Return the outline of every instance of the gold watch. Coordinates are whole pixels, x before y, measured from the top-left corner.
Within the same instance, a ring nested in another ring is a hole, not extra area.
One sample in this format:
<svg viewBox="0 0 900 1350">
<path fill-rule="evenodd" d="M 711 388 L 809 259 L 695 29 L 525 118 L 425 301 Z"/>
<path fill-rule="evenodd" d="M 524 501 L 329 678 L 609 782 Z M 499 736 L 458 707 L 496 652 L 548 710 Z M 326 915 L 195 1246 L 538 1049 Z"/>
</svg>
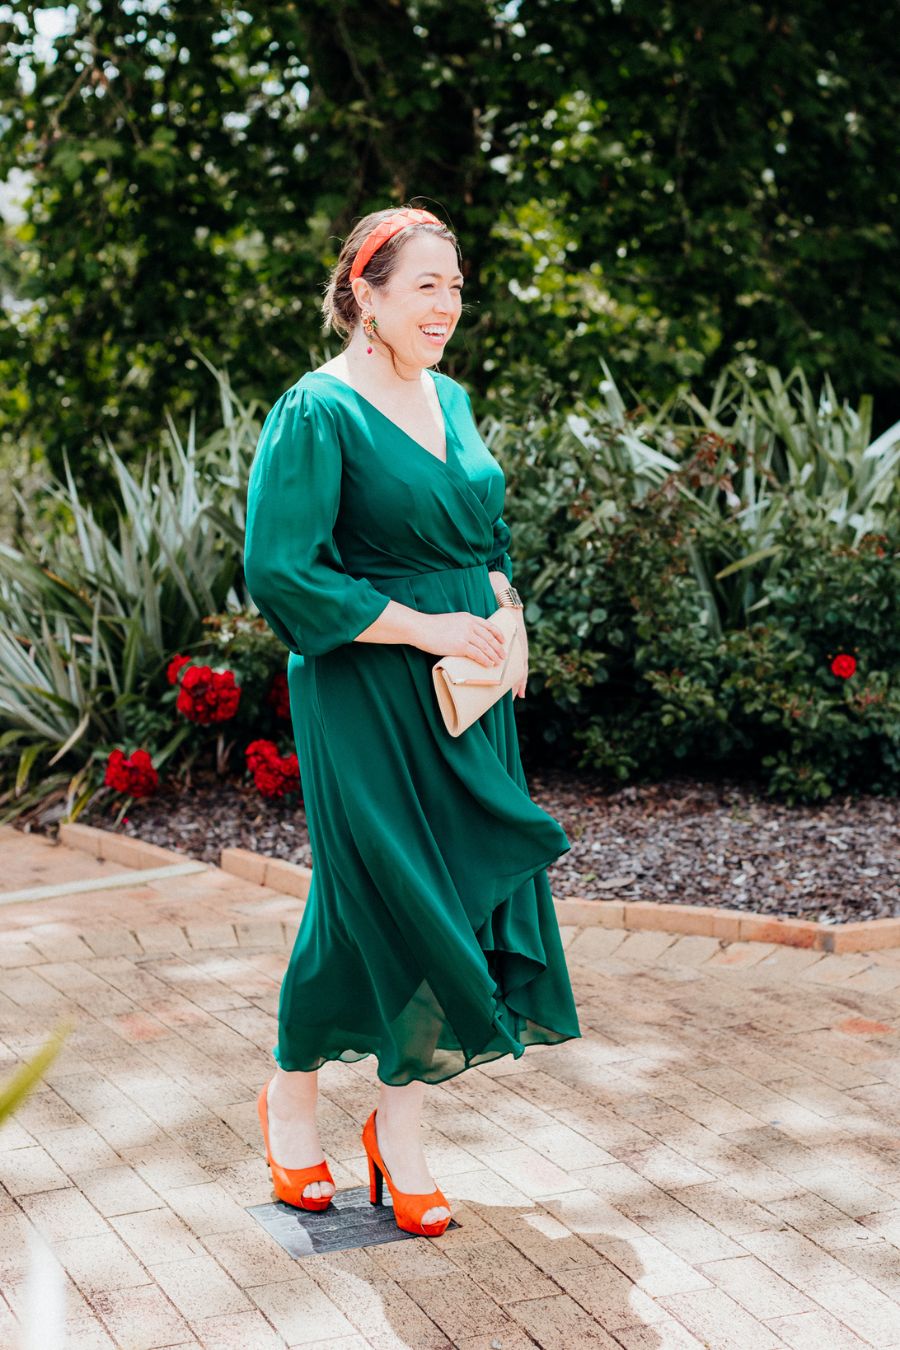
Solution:
<svg viewBox="0 0 900 1350">
<path fill-rule="evenodd" d="M 511 585 L 495 594 L 496 599 L 500 606 L 524 610 L 524 604 L 517 590 Z"/>
</svg>

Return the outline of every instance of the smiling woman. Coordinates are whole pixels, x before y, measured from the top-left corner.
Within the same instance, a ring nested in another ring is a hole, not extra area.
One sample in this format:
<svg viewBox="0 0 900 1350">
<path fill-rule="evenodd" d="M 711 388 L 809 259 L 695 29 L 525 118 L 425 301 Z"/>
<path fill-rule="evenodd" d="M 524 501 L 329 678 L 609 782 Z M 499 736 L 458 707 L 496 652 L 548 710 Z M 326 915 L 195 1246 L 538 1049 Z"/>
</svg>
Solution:
<svg viewBox="0 0 900 1350">
<path fill-rule="evenodd" d="M 322 1207 L 334 1190 L 315 1125 L 316 1070 L 327 1061 L 377 1057 L 378 1105 L 363 1130 L 373 1204 L 380 1200 L 382 1178 L 393 1192 L 396 1223 L 412 1233 L 437 1234 L 450 1222 L 449 1206 L 430 1176 L 418 1133 L 423 1088 L 495 1058 L 581 1036 L 545 869 L 570 846 L 562 826 L 530 798 L 519 755 L 512 694 L 524 695 L 526 677 L 457 737 L 448 734 L 430 676 L 436 656 L 465 655 L 487 667 L 504 658 L 503 631 L 489 618 L 500 603 L 512 607 L 527 649 L 521 606 L 512 582 L 503 472 L 477 430 L 467 390 L 431 366 L 460 320 L 462 276 L 454 235 L 428 212 L 387 211 L 363 220 L 344 245 L 324 299 L 325 318 L 350 338 L 340 355 L 304 375 L 279 397 L 265 420 L 250 477 L 245 558 L 247 584 L 263 615 L 287 647 L 291 711 L 314 865 L 310 889 L 280 996 L 275 1078 L 260 1093 L 260 1114 L 277 1194 L 291 1204 Z"/>
</svg>

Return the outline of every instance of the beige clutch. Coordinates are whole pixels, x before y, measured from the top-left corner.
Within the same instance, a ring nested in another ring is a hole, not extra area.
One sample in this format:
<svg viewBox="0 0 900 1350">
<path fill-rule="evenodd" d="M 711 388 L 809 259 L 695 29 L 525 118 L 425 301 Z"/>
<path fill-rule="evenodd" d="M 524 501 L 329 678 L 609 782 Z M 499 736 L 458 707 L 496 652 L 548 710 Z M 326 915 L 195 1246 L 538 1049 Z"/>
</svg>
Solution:
<svg viewBox="0 0 900 1350">
<path fill-rule="evenodd" d="M 453 736 L 458 736 L 473 723 L 506 692 L 520 682 L 525 670 L 525 651 L 515 610 L 508 606 L 501 606 L 487 617 L 503 630 L 506 641 L 506 654 L 502 664 L 486 667 L 472 658 L 457 656 L 444 656 L 431 668 L 439 706 L 448 732 Z"/>
</svg>

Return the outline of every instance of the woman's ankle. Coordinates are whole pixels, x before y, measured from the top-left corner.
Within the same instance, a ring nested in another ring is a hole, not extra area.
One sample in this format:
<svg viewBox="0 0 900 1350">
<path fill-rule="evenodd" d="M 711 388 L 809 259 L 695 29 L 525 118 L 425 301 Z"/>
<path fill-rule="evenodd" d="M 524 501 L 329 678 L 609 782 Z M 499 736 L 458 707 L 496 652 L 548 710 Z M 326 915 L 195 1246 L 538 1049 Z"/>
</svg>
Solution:
<svg viewBox="0 0 900 1350">
<path fill-rule="evenodd" d="M 286 1112 L 296 1112 L 306 1114 L 315 1113 L 318 1100 L 318 1085 L 316 1073 L 298 1073 L 279 1071 L 270 1083 L 268 1091 L 268 1100 L 271 1107 Z"/>
</svg>

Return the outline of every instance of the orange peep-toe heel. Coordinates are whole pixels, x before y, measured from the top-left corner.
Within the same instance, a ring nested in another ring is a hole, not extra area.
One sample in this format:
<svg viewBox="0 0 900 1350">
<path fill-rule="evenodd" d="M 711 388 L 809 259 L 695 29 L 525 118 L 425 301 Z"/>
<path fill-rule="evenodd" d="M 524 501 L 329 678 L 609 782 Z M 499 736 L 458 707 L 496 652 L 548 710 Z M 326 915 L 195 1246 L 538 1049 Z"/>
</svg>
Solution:
<svg viewBox="0 0 900 1350">
<path fill-rule="evenodd" d="M 303 1195 L 304 1187 L 315 1181 L 326 1181 L 335 1184 L 326 1159 L 305 1169 L 287 1169 L 275 1162 L 271 1156 L 269 1141 L 267 1098 L 269 1083 L 267 1082 L 259 1093 L 257 1106 L 266 1148 L 266 1159 L 271 1171 L 273 1188 L 277 1198 L 290 1205 L 311 1211 L 322 1211 L 330 1204 L 333 1196 L 312 1197 Z"/>
<path fill-rule="evenodd" d="M 438 1236 L 446 1230 L 452 1215 L 433 1223 L 423 1224 L 422 1217 L 429 1209 L 439 1207 L 450 1208 L 446 1198 L 439 1188 L 429 1194 L 405 1193 L 395 1189 L 378 1147 L 375 1125 L 376 1110 L 373 1110 L 363 1127 L 362 1140 L 367 1155 L 369 1175 L 370 1201 L 373 1205 L 381 1205 L 383 1195 L 383 1181 L 386 1181 L 393 1201 L 394 1216 L 398 1227 L 405 1231 L 419 1235 Z"/>
</svg>

